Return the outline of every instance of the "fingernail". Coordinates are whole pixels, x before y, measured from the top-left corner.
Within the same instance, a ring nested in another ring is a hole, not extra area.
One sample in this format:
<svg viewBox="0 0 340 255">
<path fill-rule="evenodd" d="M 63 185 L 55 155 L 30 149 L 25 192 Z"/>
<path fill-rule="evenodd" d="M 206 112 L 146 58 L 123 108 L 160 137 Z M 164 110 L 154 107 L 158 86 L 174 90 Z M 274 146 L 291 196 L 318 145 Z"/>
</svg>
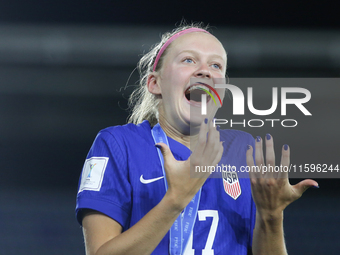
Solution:
<svg viewBox="0 0 340 255">
<path fill-rule="evenodd" d="M 317 189 L 320 187 L 318 186 L 312 186 L 312 188 Z"/>
<path fill-rule="evenodd" d="M 284 150 L 287 151 L 288 149 L 288 145 L 286 143 L 284 146 Z"/>
<path fill-rule="evenodd" d="M 261 137 L 259 136 L 257 136 L 256 139 L 257 142 L 260 142 L 261 141 Z"/>
<path fill-rule="evenodd" d="M 206 125 L 208 123 L 208 119 L 206 117 L 204 121 L 205 123 Z"/>
<path fill-rule="evenodd" d="M 252 147 L 250 145 L 247 145 L 247 150 L 248 150 Z"/>
<path fill-rule="evenodd" d="M 157 144 L 155 144 L 155 147 L 159 148 L 160 150 L 161 148 L 161 146 Z"/>
<path fill-rule="evenodd" d="M 269 140 L 271 139 L 271 135 L 270 134 L 266 134 L 266 139 Z"/>
</svg>

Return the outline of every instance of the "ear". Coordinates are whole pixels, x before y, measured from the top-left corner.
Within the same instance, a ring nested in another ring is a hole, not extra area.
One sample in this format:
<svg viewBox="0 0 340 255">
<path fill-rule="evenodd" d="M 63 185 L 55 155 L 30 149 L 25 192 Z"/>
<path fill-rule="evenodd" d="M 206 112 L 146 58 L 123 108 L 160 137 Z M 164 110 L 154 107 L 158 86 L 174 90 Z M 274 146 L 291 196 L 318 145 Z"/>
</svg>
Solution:
<svg viewBox="0 0 340 255">
<path fill-rule="evenodd" d="M 148 90 L 149 92 L 156 95 L 160 95 L 161 94 L 161 90 L 160 85 L 159 85 L 157 80 L 158 80 L 156 75 L 154 74 L 156 73 L 152 73 L 150 74 L 149 75 L 147 80 L 147 84 Z"/>
</svg>

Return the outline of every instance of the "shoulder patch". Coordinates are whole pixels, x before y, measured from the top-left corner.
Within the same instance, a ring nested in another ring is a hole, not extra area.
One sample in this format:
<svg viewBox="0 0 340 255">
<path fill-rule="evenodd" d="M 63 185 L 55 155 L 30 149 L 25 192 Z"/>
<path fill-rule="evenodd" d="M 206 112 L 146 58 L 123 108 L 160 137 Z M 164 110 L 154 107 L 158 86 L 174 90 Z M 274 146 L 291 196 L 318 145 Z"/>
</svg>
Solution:
<svg viewBox="0 0 340 255">
<path fill-rule="evenodd" d="M 83 169 L 82 174 L 81 181 L 78 193 L 84 190 L 100 191 L 101 186 L 102 184 L 103 178 L 109 158 L 107 157 L 93 157 L 91 158 L 86 160 Z"/>
</svg>

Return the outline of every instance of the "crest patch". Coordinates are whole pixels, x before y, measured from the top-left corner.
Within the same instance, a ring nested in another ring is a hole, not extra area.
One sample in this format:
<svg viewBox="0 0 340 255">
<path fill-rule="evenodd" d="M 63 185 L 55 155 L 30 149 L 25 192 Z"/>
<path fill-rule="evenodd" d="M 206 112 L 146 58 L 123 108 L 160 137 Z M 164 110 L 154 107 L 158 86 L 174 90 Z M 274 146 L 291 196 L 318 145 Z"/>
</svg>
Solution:
<svg viewBox="0 0 340 255">
<path fill-rule="evenodd" d="M 225 192 L 234 199 L 236 200 L 241 194 L 241 189 L 238 176 L 236 172 L 227 171 L 223 171 L 222 173 L 223 185 Z"/>
</svg>

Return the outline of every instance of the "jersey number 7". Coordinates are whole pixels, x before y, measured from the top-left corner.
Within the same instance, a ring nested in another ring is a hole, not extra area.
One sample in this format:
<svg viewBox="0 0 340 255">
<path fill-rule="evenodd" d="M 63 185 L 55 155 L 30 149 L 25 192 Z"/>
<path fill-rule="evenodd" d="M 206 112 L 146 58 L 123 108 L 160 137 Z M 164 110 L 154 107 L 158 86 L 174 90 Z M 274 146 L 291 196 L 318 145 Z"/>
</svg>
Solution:
<svg viewBox="0 0 340 255">
<path fill-rule="evenodd" d="M 198 213 L 198 217 L 199 221 L 205 221 L 207 217 L 211 217 L 213 218 L 212 223 L 210 229 L 205 247 L 202 251 L 202 255 L 214 255 L 214 251 L 212 248 L 216 233 L 219 219 L 218 212 L 217 210 L 199 210 Z M 193 248 L 193 233 L 191 233 L 185 250 L 183 255 L 194 255 L 195 250 Z"/>
</svg>

